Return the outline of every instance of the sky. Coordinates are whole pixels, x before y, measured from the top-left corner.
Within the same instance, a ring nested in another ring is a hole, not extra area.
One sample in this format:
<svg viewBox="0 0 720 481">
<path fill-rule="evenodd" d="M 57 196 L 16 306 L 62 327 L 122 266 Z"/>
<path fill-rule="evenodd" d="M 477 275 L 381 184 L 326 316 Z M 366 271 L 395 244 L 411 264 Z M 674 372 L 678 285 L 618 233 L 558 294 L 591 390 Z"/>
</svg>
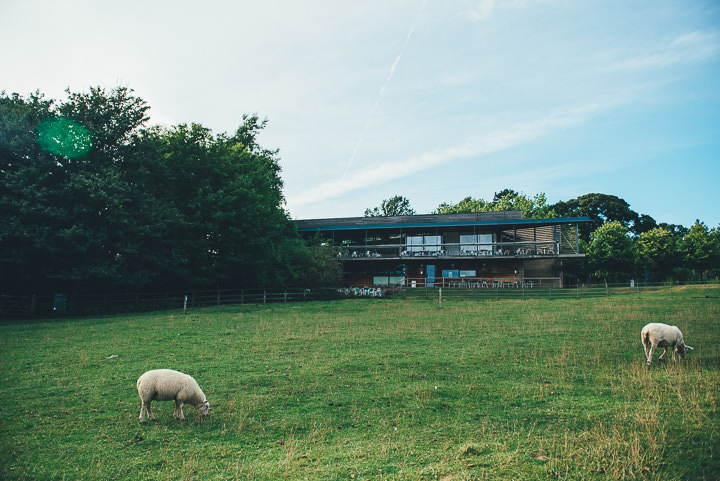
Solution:
<svg viewBox="0 0 720 481">
<path fill-rule="evenodd" d="M 235 131 L 247 113 L 269 120 L 258 141 L 265 148 L 278 149 L 287 210 L 294 219 L 362 216 L 365 211 L 396 195 L 406 197 L 417 214 L 430 213 L 443 203 L 457 203 L 467 196 L 488 200 L 506 187 L 531 197 L 544 192 L 550 204 L 590 193 L 613 194 L 627 201 L 635 212 L 652 216 L 656 221 L 691 226 L 697 218 L 710 227 L 720 227 L 720 5 L 716 0 L 371 0 L 357 2 L 330 0 L 204 1 L 0 0 L 0 90 L 26 95 L 37 90 L 54 99 L 66 99 L 65 89 L 87 91 L 90 86 L 129 87 L 150 105 L 150 124 L 200 123 L 218 133 Z"/>
</svg>

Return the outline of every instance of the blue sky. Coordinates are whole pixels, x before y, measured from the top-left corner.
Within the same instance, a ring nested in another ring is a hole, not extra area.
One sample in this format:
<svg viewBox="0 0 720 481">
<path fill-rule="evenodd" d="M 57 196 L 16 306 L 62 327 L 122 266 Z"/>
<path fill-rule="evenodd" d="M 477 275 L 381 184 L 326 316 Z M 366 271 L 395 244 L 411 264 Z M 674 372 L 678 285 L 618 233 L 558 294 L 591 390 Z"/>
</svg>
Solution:
<svg viewBox="0 0 720 481">
<path fill-rule="evenodd" d="M 259 141 L 267 148 L 279 148 L 288 209 L 294 218 L 359 216 L 394 195 L 406 196 L 417 213 L 428 213 L 444 202 L 457 202 L 467 196 L 489 200 L 495 192 L 508 187 L 530 196 L 543 192 L 551 203 L 593 192 L 618 195 L 636 211 L 661 221 L 689 226 L 698 218 L 713 228 L 720 224 L 720 2 L 688 0 L 465 0 L 271 1 L 76 1 L 4 0 L 0 2 L 1 90 L 26 94 L 38 88 L 50 98 L 64 98 L 64 89 L 85 90 L 91 85 L 128 86 L 151 105 L 151 123 L 168 125 L 196 122 L 219 132 L 236 130 L 244 113 L 256 113 L 270 121 Z"/>
</svg>

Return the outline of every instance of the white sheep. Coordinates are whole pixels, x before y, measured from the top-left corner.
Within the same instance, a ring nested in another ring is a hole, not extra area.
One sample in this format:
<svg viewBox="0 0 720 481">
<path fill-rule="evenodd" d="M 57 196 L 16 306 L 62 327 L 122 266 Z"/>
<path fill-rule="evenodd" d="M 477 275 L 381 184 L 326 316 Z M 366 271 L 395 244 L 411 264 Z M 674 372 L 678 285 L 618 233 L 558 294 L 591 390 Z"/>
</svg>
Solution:
<svg viewBox="0 0 720 481">
<path fill-rule="evenodd" d="M 146 414 L 152 420 L 156 419 L 151 410 L 151 404 L 152 400 L 163 401 L 174 400 L 174 418 L 184 420 L 183 404 L 192 404 L 202 416 L 208 415 L 209 404 L 203 392 L 193 377 L 177 371 L 168 369 L 159 369 L 146 372 L 138 378 L 137 383 L 138 394 L 142 401 L 139 419 L 144 423 Z"/>
<path fill-rule="evenodd" d="M 668 347 L 671 348 L 671 353 L 672 359 L 675 363 L 675 353 L 676 351 L 683 360 L 688 350 L 693 350 L 692 347 L 685 345 L 683 338 L 683 334 L 677 326 L 671 326 L 661 323 L 649 323 L 641 330 L 641 341 L 643 345 L 648 366 L 652 363 L 653 352 L 655 348 L 660 347 L 664 348 L 664 352 L 659 358 L 661 361 L 667 352 Z"/>
</svg>

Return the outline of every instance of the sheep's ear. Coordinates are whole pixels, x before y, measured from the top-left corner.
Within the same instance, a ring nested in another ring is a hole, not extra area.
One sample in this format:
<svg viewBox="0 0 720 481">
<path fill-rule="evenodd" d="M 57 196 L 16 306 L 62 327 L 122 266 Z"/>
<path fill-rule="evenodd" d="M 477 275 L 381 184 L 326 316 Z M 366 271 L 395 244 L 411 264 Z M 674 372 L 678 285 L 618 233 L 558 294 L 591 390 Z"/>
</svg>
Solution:
<svg viewBox="0 0 720 481">
<path fill-rule="evenodd" d="M 690 350 L 694 350 L 694 348 L 690 346 L 686 346 L 688 345 L 684 346 L 686 347 L 686 349 Z"/>
</svg>

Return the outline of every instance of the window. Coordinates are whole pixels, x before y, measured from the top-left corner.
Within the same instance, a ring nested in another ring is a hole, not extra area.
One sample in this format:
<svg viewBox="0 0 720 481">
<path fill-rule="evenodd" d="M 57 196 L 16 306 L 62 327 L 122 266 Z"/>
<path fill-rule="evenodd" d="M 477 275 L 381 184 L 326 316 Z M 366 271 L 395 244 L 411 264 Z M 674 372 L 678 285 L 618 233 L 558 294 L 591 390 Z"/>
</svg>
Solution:
<svg viewBox="0 0 720 481">
<path fill-rule="evenodd" d="M 423 236 L 407 236 L 408 252 L 440 252 L 442 248 L 442 237 L 437 235 L 427 235 Z"/>
<path fill-rule="evenodd" d="M 407 236 L 408 252 L 420 252 L 424 249 L 422 247 L 423 241 L 423 236 Z"/>
<path fill-rule="evenodd" d="M 461 251 L 469 252 L 486 251 L 492 251 L 492 234 L 473 234 L 471 235 L 461 235 L 460 237 Z"/>
<path fill-rule="evenodd" d="M 433 235 L 434 236 L 424 236 L 424 250 L 427 252 L 440 252 L 442 248 L 442 237 Z"/>
</svg>

